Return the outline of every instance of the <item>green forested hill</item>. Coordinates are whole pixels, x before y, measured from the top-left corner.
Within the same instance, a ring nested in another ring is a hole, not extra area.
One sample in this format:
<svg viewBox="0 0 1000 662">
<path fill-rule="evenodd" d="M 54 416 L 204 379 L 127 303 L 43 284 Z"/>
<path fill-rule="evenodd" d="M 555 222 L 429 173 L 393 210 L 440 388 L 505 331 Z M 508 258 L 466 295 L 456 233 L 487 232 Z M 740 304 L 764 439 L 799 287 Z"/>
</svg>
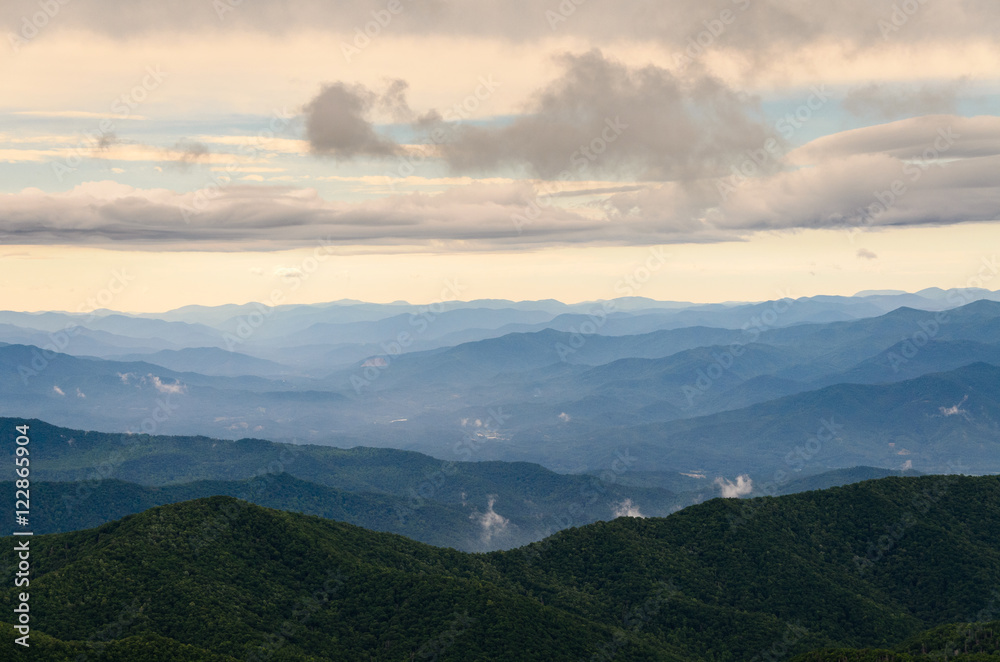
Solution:
<svg viewBox="0 0 1000 662">
<path fill-rule="evenodd" d="M 349 525 L 266 509 L 222 496 L 152 509 L 93 530 L 42 537 L 32 540 L 39 577 L 31 584 L 39 629 L 66 641 L 82 641 L 116 623 L 123 637 L 155 634 L 217 653 L 234 654 L 237 658 L 274 653 L 269 659 L 396 660 L 449 644 L 438 659 L 558 659 L 562 656 L 581 657 L 614 635 L 613 628 L 544 604 L 508 586 L 503 586 L 482 557 L 427 546 L 396 535 L 374 533 Z M 636 652 L 663 648 L 637 643 Z"/>
<path fill-rule="evenodd" d="M 944 660 L 953 660 L 957 662 L 1000 662 L 1000 621 L 990 619 L 1000 615 L 1000 592 L 996 592 L 990 604 L 978 613 L 976 622 L 944 625 L 919 633 L 893 650 L 859 649 L 838 649 L 813 651 L 797 657 L 791 662 L 928 662 Z"/>
<path fill-rule="evenodd" d="M 185 644 L 214 655 L 257 660 L 753 660 L 828 650 L 813 660 L 877 660 L 866 652 L 828 652 L 846 649 L 894 649 L 893 655 L 927 655 L 950 641 L 953 631 L 927 629 L 984 618 L 1000 585 L 1000 477 L 927 476 L 876 480 L 823 491 L 745 501 L 715 499 L 661 519 L 626 518 L 570 529 L 522 549 L 478 555 L 431 547 L 398 536 L 216 497 L 155 508 L 91 530 L 33 538 L 35 577 L 31 585 L 35 628 L 67 644 L 51 643 L 54 658 L 96 639 L 137 647 L 164 636 L 174 648 Z M 7 538 L 0 557 L 10 576 L 12 540 Z M 4 589 L 9 605 L 14 589 Z"/>
<path fill-rule="evenodd" d="M 14 639 L 21 636 L 10 624 L 0 623 L 0 652 L 5 660 L 37 660 L 47 662 L 81 662 L 85 660 L 99 662 L 237 662 L 237 658 L 224 654 L 214 653 L 198 647 L 180 643 L 174 640 L 149 633 L 117 639 L 109 639 L 101 636 L 83 641 L 66 642 L 43 634 L 32 634 L 28 650 L 14 643 Z"/>
<path fill-rule="evenodd" d="M 1000 478 L 933 477 L 889 478 L 816 492 L 741 501 L 719 499 L 686 509 L 664 519 L 624 519 L 565 531 L 525 549 L 526 564 L 512 552 L 493 556 L 505 575 L 545 597 L 546 602 L 613 617 L 621 604 L 643 598 L 657 579 L 671 581 L 693 602 L 691 609 L 663 611 L 646 628 L 696 651 L 715 651 L 719 659 L 749 659 L 794 626 L 843 644 L 872 646 L 897 643 L 926 625 L 967 620 L 992 599 L 991 591 L 1000 585 Z M 714 620 L 719 627 L 705 627 Z"/>
<path fill-rule="evenodd" d="M 392 449 L 359 447 L 346 449 L 324 446 L 287 444 L 254 439 L 224 440 L 201 437 L 114 434 L 66 429 L 35 420 L 22 421 L 0 418 L 0 451 L 13 467 L 15 425 L 30 424 L 33 480 L 46 507 L 35 509 L 52 528 L 39 528 L 40 532 L 68 530 L 83 518 L 88 527 L 159 504 L 214 495 L 234 495 L 270 507 L 310 513 L 410 536 L 420 541 L 472 551 L 512 548 L 541 538 L 567 526 L 614 518 L 626 502 L 646 515 L 666 515 L 688 501 L 663 488 L 622 485 L 617 478 L 632 468 L 635 458 L 615 462 L 602 476 L 558 474 L 538 465 L 521 462 L 449 462 L 419 453 Z M 494 511 L 505 525 L 485 530 L 479 522 Z M 43 482 L 77 483 L 72 485 L 42 487 Z M 11 521 L 12 512 L 0 516 L 0 525 Z"/>
<path fill-rule="evenodd" d="M 429 502 L 412 509 L 408 500 L 395 495 L 349 492 L 300 480 L 286 474 L 263 476 L 243 481 L 203 481 L 158 487 L 149 487 L 112 479 L 105 480 L 92 489 L 87 483 L 59 482 L 36 482 L 31 485 L 33 506 L 32 529 L 37 534 L 66 532 L 90 528 L 161 505 L 218 495 L 237 497 L 270 508 L 303 513 L 355 524 L 371 530 L 398 533 L 433 545 L 468 550 L 482 549 L 482 526 L 469 516 L 469 511 L 453 504 Z M 13 482 L 0 482 L 0 493 L 14 493 Z M 8 530 L 13 524 L 13 513 L 6 513 L 0 520 Z"/>
<path fill-rule="evenodd" d="M 802 492 L 846 485 L 867 480 L 879 479 L 894 476 L 905 476 L 909 477 L 923 475 L 915 470 L 897 470 L 866 466 L 857 466 L 855 467 L 835 469 L 790 480 L 776 488 L 776 492 L 780 495 Z"/>
</svg>

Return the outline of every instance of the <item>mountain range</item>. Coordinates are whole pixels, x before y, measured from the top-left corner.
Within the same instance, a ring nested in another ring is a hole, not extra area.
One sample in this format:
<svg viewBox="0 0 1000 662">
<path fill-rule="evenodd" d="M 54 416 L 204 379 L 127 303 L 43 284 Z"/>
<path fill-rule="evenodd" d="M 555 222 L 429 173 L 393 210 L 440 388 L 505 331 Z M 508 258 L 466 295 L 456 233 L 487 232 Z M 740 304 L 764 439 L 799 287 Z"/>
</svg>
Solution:
<svg viewBox="0 0 1000 662">
<path fill-rule="evenodd" d="M 317 305 L 188 307 L 160 314 L 0 312 L 0 452 L 13 467 L 17 426 L 30 427 L 35 651 L 39 659 L 174 660 L 506 659 L 675 660 L 924 660 L 944 651 L 961 660 L 996 660 L 997 526 L 1000 426 L 1000 295 L 983 290 L 929 290 L 707 305 L 632 298 L 574 304 L 488 300 L 420 306 L 343 301 Z M 0 556 L 6 574 L 14 572 L 11 543 Z"/>
<path fill-rule="evenodd" d="M 448 461 L 491 460 L 535 462 L 562 473 L 606 472 L 617 454 L 632 454 L 641 465 L 632 470 L 704 474 L 731 480 L 743 473 L 760 480 L 790 467 L 817 472 L 862 465 L 936 472 L 964 464 L 979 472 L 999 471 L 995 452 L 997 395 L 995 369 L 1000 357 L 1000 303 L 981 298 L 954 309 L 936 311 L 901 308 L 874 317 L 743 329 L 700 327 L 665 329 L 634 335 L 605 335 L 594 321 L 595 334 L 542 329 L 420 351 L 397 337 L 387 351 L 321 375 L 307 375 L 274 361 L 216 347 L 159 350 L 151 355 L 128 353 L 113 359 L 71 355 L 31 345 L 0 345 L 0 366 L 11 378 L 0 383 L 0 414 L 39 418 L 59 425 L 115 432 L 246 437 L 344 447 L 360 445 L 414 450 Z M 819 453 L 814 436 L 826 420 L 836 433 Z M 157 320 L 139 318 L 133 332 L 143 331 Z M 501 317 L 513 308 L 488 308 Z M 158 320 L 170 328 L 185 322 Z M 662 308 L 664 315 L 688 309 Z M 808 442 L 812 451 L 795 451 Z M 789 311 L 802 302 L 784 303 Z"/>
</svg>

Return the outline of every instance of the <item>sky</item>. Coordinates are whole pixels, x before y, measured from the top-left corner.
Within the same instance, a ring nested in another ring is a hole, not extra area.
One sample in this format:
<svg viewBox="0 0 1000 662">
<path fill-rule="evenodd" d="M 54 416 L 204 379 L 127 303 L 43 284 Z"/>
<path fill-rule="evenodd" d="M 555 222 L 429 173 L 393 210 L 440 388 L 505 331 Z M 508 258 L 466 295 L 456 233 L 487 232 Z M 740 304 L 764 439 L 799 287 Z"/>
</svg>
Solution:
<svg viewBox="0 0 1000 662">
<path fill-rule="evenodd" d="M 443 0 L 300 1 L 224 0 L 6 0 L 0 7 L 0 308 L 19 310 L 122 310 L 152 313 L 183 306 L 265 301 L 279 291 L 287 304 L 340 300 L 432 302 L 457 289 L 461 298 L 593 300 L 628 294 L 678 301 L 727 301 L 932 287 L 990 286 L 1000 229 L 1000 6 L 993 0 L 843 0 L 810 4 L 794 0 L 485 0 L 474 4 Z"/>
</svg>

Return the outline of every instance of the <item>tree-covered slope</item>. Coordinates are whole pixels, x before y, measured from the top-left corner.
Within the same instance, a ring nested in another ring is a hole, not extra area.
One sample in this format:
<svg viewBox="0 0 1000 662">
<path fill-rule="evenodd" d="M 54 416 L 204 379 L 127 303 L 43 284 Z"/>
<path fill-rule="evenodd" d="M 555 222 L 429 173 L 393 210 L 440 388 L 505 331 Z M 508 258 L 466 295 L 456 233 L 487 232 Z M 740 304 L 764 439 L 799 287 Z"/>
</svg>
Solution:
<svg viewBox="0 0 1000 662">
<path fill-rule="evenodd" d="M 440 648 L 440 660 L 497 659 L 547 660 L 583 657 L 613 635 L 613 627 L 552 607 L 498 583 L 499 578 L 482 557 L 431 547 L 395 535 L 374 533 L 350 525 L 266 509 L 222 496 L 156 508 L 92 530 L 34 538 L 30 544 L 37 575 L 31 587 L 37 629 L 65 641 L 81 641 L 117 622 L 122 637 L 154 635 L 242 659 L 309 660 L 402 660 Z M 632 646 L 640 659 L 657 659 L 650 654 L 667 649 L 637 640 Z"/>
<path fill-rule="evenodd" d="M 122 638 L 116 638 L 117 628 L 111 627 L 90 637 L 84 641 L 64 641 L 39 633 L 31 634 L 28 649 L 14 642 L 22 635 L 9 624 L 0 622 L 0 657 L 5 660 L 35 660 L 44 662 L 237 662 L 237 658 L 225 654 L 212 652 L 167 638 L 148 633 Z"/>
<path fill-rule="evenodd" d="M 1000 583 L 1000 477 L 931 476 L 916 478 L 887 478 L 828 490 L 748 500 L 715 500 L 680 511 L 665 519 L 624 519 L 567 530 L 523 550 L 492 555 L 506 576 L 553 604 L 610 618 L 624 605 L 644 598 L 659 581 L 671 581 L 698 608 L 662 611 L 646 628 L 689 650 L 739 653 L 733 659 L 750 659 L 764 642 L 781 640 L 790 624 L 838 643 L 869 646 L 897 643 L 925 626 L 965 620 L 991 599 L 991 590 Z M 740 614 L 746 621 L 726 621 Z"/>
<path fill-rule="evenodd" d="M 313 515 L 357 525 L 371 530 L 398 533 L 426 543 L 471 551 L 482 550 L 482 527 L 469 514 L 468 509 L 430 501 L 418 509 L 411 509 L 406 498 L 385 494 L 348 492 L 300 480 L 286 474 L 267 475 L 244 481 L 203 481 L 158 487 L 149 487 L 112 479 L 93 486 L 86 483 L 62 482 L 34 482 L 31 487 L 33 507 L 31 526 L 36 534 L 58 533 L 91 528 L 156 506 L 221 495 L 236 497 L 265 507 Z M 12 511 L 0 517 L 6 531 L 14 526 Z M 14 482 L 0 482 L 0 492 L 14 494 Z"/>
<path fill-rule="evenodd" d="M 472 660 L 748 660 L 767 654 L 797 655 L 811 650 L 882 649 L 913 655 L 912 644 L 926 629 L 982 618 L 1000 581 L 1000 477 L 929 476 L 875 480 L 843 487 L 774 498 L 710 501 L 659 519 L 626 518 L 570 529 L 522 549 L 478 555 L 431 547 L 397 536 L 217 497 L 158 507 L 95 529 L 33 538 L 33 612 L 37 629 L 62 641 L 79 642 L 115 626 L 115 640 L 158 636 L 216 654 L 276 660 L 409 659 Z M 9 538 L 0 551 L 0 562 L 10 570 L 13 544 Z M 925 648 L 951 634 L 923 638 Z"/>
<path fill-rule="evenodd" d="M 54 531 L 78 528 L 68 522 L 80 514 L 90 517 L 89 526 L 162 503 L 215 495 L 231 495 L 276 508 L 312 513 L 376 529 L 401 533 L 425 542 L 473 551 L 509 548 L 535 541 L 568 526 L 615 518 L 617 512 L 636 507 L 643 515 L 667 515 L 682 503 L 675 493 L 660 488 L 623 485 L 617 478 L 633 467 L 634 458 L 625 457 L 599 476 L 559 474 L 531 463 L 445 461 L 411 451 L 358 447 L 349 449 L 279 443 L 254 439 L 231 440 L 138 434 L 126 435 L 66 429 L 35 420 L 0 419 L 0 450 L 13 467 L 15 426 L 30 424 L 33 480 L 41 482 L 75 482 L 77 486 L 40 487 L 47 518 L 68 519 L 66 524 L 39 530 Z M 117 481 L 162 488 L 180 498 L 138 491 Z M 469 441 L 473 446 L 489 442 L 477 438 Z"/>
<path fill-rule="evenodd" d="M 922 632 L 892 650 L 880 649 L 836 649 L 813 651 L 796 657 L 791 662 L 938 662 L 944 660 L 952 660 L 956 662 L 1000 662 L 1000 621 L 975 621 L 977 622 L 949 624 Z M 980 614 L 983 618 L 989 618 L 997 615 L 997 606 L 984 609 Z"/>
<path fill-rule="evenodd" d="M 981 472 L 1000 470 L 1000 367 L 975 362 L 954 371 L 932 374 L 902 382 L 875 385 L 841 384 L 770 401 L 742 409 L 697 418 L 629 427 L 589 430 L 579 429 L 578 447 L 581 454 L 607 455 L 608 439 L 646 459 L 649 471 L 697 467 L 710 472 L 738 466 L 742 472 L 771 475 L 777 469 L 789 469 L 788 454 L 800 450 L 811 435 L 822 442 L 805 457 L 826 467 L 868 465 L 884 467 L 910 460 L 914 469 L 928 473 L 945 471 L 949 463 L 963 462 Z"/>
</svg>

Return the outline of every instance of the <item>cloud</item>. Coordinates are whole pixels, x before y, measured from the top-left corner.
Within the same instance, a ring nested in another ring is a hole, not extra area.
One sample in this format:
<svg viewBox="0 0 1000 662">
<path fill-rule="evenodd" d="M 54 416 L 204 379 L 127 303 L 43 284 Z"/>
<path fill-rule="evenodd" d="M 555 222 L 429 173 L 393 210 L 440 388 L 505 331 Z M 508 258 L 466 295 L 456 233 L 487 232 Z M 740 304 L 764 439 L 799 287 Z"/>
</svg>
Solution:
<svg viewBox="0 0 1000 662">
<path fill-rule="evenodd" d="M 486 512 L 481 514 L 475 513 L 469 517 L 478 522 L 482 528 L 481 535 L 481 539 L 484 544 L 488 544 L 493 538 L 504 533 L 509 525 L 509 520 L 495 512 L 494 507 L 496 500 L 495 496 L 488 497 L 488 506 Z"/>
<path fill-rule="evenodd" d="M 606 57 L 599 49 L 579 55 L 565 54 L 557 58 L 564 69 L 563 75 L 536 92 L 523 113 L 504 126 L 459 126 L 440 150 L 454 172 L 487 172 L 524 167 L 547 179 L 593 179 L 595 174 L 630 180 L 664 180 L 687 179 L 722 173 L 746 150 L 758 148 L 772 137 L 753 100 L 744 98 L 716 78 L 697 72 L 681 77 L 655 65 L 633 68 Z"/>
<path fill-rule="evenodd" d="M 455 179 L 434 193 L 397 193 L 359 202 L 327 201 L 309 187 L 229 185 L 205 202 L 194 192 L 180 193 L 163 189 L 140 189 L 110 181 L 84 183 L 66 192 L 46 193 L 36 189 L 0 195 L 0 214 L 9 244 L 88 244 L 116 248 L 174 250 L 271 250 L 322 245 L 332 251 L 347 246 L 418 247 L 456 251 L 498 250 L 537 246 L 600 245 L 644 245 L 670 243 L 733 241 L 764 231 L 898 227 L 1000 221 L 1000 191 L 994 175 L 1000 168 L 1000 118 L 940 115 L 903 120 L 818 138 L 791 152 L 778 171 L 740 179 L 734 175 L 646 184 L 640 189 L 608 190 L 581 204 L 544 193 L 564 184 L 496 179 L 489 183 Z"/>
<path fill-rule="evenodd" d="M 249 269 L 250 273 L 255 276 L 263 276 L 265 272 L 264 268 L 258 267 L 253 267 Z"/>
<path fill-rule="evenodd" d="M 869 250 L 864 248 L 860 248 L 855 255 L 859 258 L 870 260 L 874 260 L 878 258 L 877 254 Z"/>
<path fill-rule="evenodd" d="M 444 137 L 427 141 L 437 148 L 422 147 L 427 153 L 438 154 L 460 175 L 524 170 L 547 179 L 586 180 L 602 174 L 616 181 L 689 179 L 723 172 L 746 151 L 759 148 L 770 138 L 780 144 L 763 121 L 756 103 L 694 67 L 683 78 L 653 64 L 634 69 L 609 58 L 597 49 L 580 55 L 564 54 L 557 58 L 565 73 L 535 93 L 522 114 L 508 124 L 487 126 L 452 123 L 447 125 L 439 112 L 432 109 L 416 119 L 406 100 L 407 82 L 393 80 L 386 91 L 378 94 L 366 87 L 339 82 L 327 85 L 305 108 L 307 138 L 314 154 L 344 159 L 398 155 L 406 151 L 402 145 L 376 132 L 373 118 L 377 111 L 397 122 L 411 121 L 415 131 Z"/>
<path fill-rule="evenodd" d="M 1000 192 L 991 181 L 990 172 L 1000 167 L 1000 117 L 927 116 L 825 136 L 789 153 L 788 169 L 766 176 L 725 179 L 727 190 L 682 190 L 667 186 L 645 192 L 612 196 L 606 204 L 617 211 L 622 221 L 649 222 L 651 210 L 661 210 L 657 219 L 681 232 L 701 228 L 708 234 L 729 230 L 740 233 L 797 228 L 855 228 L 930 225 L 999 220 Z"/>
<path fill-rule="evenodd" d="M 226 250 L 276 250 L 299 246 L 451 244 L 457 250 L 487 249 L 499 245 L 522 245 L 564 237 L 572 244 L 574 231 L 603 227 L 604 223 L 555 207 L 545 207 L 521 239 L 511 219 L 538 202 L 534 188 L 528 183 L 463 185 L 435 195 L 412 193 L 355 203 L 325 201 L 312 189 L 230 185 L 201 210 L 196 210 L 196 193 L 177 193 L 162 189 L 138 189 L 113 182 L 89 182 L 67 192 L 48 194 L 36 191 L 0 195 L 0 214 L 12 244 L 53 244 L 76 243 L 135 248 Z M 186 223 L 184 209 L 196 211 Z"/>
<path fill-rule="evenodd" d="M 274 269 L 274 276 L 281 278 L 285 278 L 296 279 L 301 278 L 305 275 L 301 268 L 295 267 L 279 267 Z"/>
<path fill-rule="evenodd" d="M 93 148 L 99 151 L 106 151 L 111 147 L 118 144 L 121 144 L 122 142 L 115 133 L 111 132 L 106 133 L 102 133 L 95 143 Z"/>
<path fill-rule="evenodd" d="M 65 396 L 65 395 L 64 391 L 57 385 L 53 387 L 53 391 L 57 394 L 61 396 Z"/>
<path fill-rule="evenodd" d="M 521 43 L 548 37 L 574 36 L 589 39 L 654 41 L 667 47 L 682 48 L 726 8 L 736 16 L 717 46 L 743 53 L 772 54 L 786 52 L 790 47 L 828 40 L 851 52 L 859 47 L 880 48 L 891 38 L 892 43 L 915 44 L 952 39 L 991 38 L 1000 31 L 1000 19 L 989 0 L 944 0 L 915 3 L 917 11 L 904 14 L 897 0 L 848 0 L 804 5 L 798 0 L 743 0 L 712 2 L 701 0 L 673 0 L 666 12 L 661 5 L 640 0 L 589 0 L 585 5 L 527 0 L 482 0 L 473 14 L 460 0 L 437 0 L 428 6 L 403 1 L 404 11 L 392 19 L 391 34 L 492 38 Z M 304 0 L 292 4 L 205 2 L 201 0 L 105 0 L 98 5 L 58 14 L 59 26 L 83 28 L 123 39 L 134 39 L 138 34 L 159 31 L 192 33 L 200 28 L 231 32 L 259 31 L 276 34 L 293 34 L 303 29 L 338 33 L 348 40 L 373 19 L 373 12 L 385 11 L 386 0 L 361 0 L 349 3 L 330 3 L 323 0 Z M 0 24 L 13 32 L 20 28 L 20 18 L 38 12 L 37 0 L 5 0 Z M 765 61 L 764 65 L 779 66 L 780 62 Z"/>
<path fill-rule="evenodd" d="M 97 139 L 92 141 L 90 152 L 91 157 L 110 161 L 119 160 L 137 161 L 154 160 L 178 167 L 184 170 L 197 163 L 206 163 L 220 160 L 224 162 L 233 159 L 222 154 L 219 159 L 214 159 L 212 153 L 205 144 L 194 141 L 182 140 L 175 143 L 172 147 L 164 148 L 123 139 L 113 132 L 101 133 Z M 112 167 L 112 171 L 120 173 L 125 171 Z M 65 146 L 62 151 L 66 152 Z"/>
<path fill-rule="evenodd" d="M 571 420 L 571 416 L 564 412 L 563 412 L 558 415 L 558 419 L 562 422 L 568 422 Z"/>
<path fill-rule="evenodd" d="M 968 412 L 960 407 L 968 400 L 968 394 L 959 403 L 950 407 L 939 407 L 939 410 L 943 416 L 948 417 L 957 415 L 961 415 L 968 419 Z"/>
<path fill-rule="evenodd" d="M 183 170 L 195 164 L 208 161 L 211 152 L 205 144 L 199 142 L 185 141 L 179 141 L 165 155 Z"/>
<path fill-rule="evenodd" d="M 157 376 L 150 374 L 149 373 L 148 378 L 158 392 L 166 394 L 183 394 L 186 392 L 186 388 L 182 383 L 177 382 L 170 384 L 165 383 Z"/>
<path fill-rule="evenodd" d="M 919 117 L 841 132 L 819 138 L 790 152 L 787 159 L 795 165 L 810 165 L 833 159 L 864 155 L 885 155 L 896 159 L 927 160 L 937 155 L 947 159 L 1000 156 L 1000 116 L 978 116 L 969 118 L 952 115 L 926 115 Z"/>
<path fill-rule="evenodd" d="M 402 81 L 394 81 L 382 96 L 362 85 L 350 85 L 339 82 L 323 86 L 321 92 L 304 107 L 306 135 L 313 153 L 340 159 L 349 159 L 362 156 L 373 157 L 386 157 L 401 153 L 401 147 L 388 138 L 377 134 L 370 118 L 374 110 L 381 108 L 394 115 L 404 112 L 406 83 Z"/>
<path fill-rule="evenodd" d="M 644 518 L 639 509 L 632 501 L 629 497 L 620 503 L 613 506 L 613 511 L 615 518 L 622 517 L 633 517 Z"/>
<path fill-rule="evenodd" d="M 123 140 L 113 133 L 106 133 L 95 139 L 72 144 L 65 141 L 58 143 L 54 142 L 49 148 L 41 149 L 19 146 L 0 149 L 0 162 L 30 162 L 47 161 L 51 163 L 60 162 L 65 166 L 80 159 L 89 158 L 104 162 L 125 161 L 136 161 L 165 162 L 185 168 L 195 163 L 211 163 L 226 164 L 229 171 L 242 171 L 235 165 L 242 163 L 261 163 L 265 160 L 235 153 L 213 153 L 204 145 L 197 143 L 182 142 L 173 147 L 161 147 Z M 111 168 L 112 172 L 120 173 L 125 171 L 118 168 Z M 162 168 L 157 167 L 157 172 L 162 172 Z"/>
<path fill-rule="evenodd" d="M 736 498 L 750 494 L 753 489 L 752 481 L 748 475 L 743 474 L 738 476 L 735 482 L 730 481 L 722 477 L 717 477 L 714 482 L 720 489 L 722 498 Z"/>
<path fill-rule="evenodd" d="M 409 86 L 406 81 L 399 79 L 395 79 L 390 81 L 386 91 L 377 97 L 377 106 L 382 113 L 396 122 L 408 122 L 412 120 L 414 115 L 407 102 L 406 95 Z"/>
<path fill-rule="evenodd" d="M 918 87 L 895 84 L 872 83 L 849 90 L 843 101 L 843 106 L 849 113 L 861 117 L 872 117 L 880 119 L 895 119 L 900 117 L 933 114 L 951 113 L 955 111 L 958 95 L 967 82 L 964 78 L 944 84 L 932 85 L 926 84 Z"/>
</svg>

